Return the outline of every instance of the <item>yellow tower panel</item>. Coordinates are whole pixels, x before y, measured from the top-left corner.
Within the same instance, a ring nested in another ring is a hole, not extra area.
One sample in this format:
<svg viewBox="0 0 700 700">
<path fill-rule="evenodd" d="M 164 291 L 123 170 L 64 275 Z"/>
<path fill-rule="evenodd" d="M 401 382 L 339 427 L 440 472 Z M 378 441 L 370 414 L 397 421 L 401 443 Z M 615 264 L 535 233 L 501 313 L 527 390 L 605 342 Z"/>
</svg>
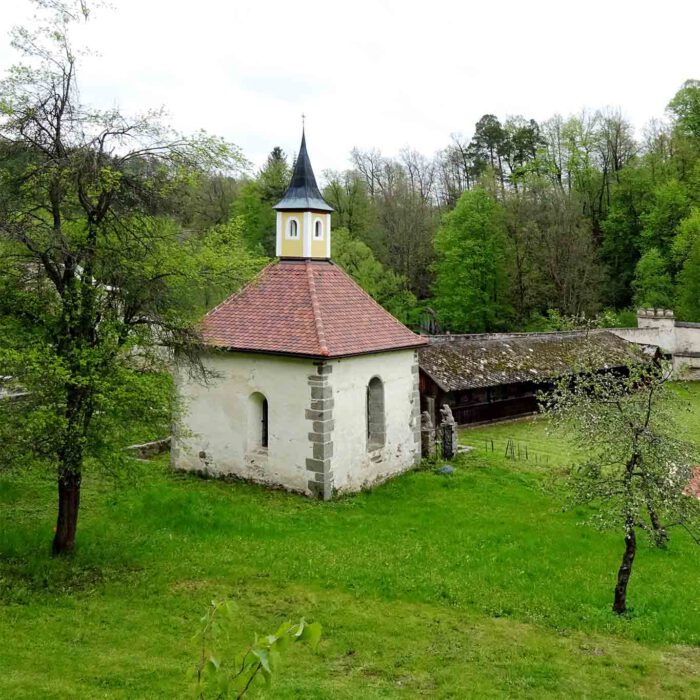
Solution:
<svg viewBox="0 0 700 700">
<path fill-rule="evenodd" d="M 278 233 L 281 239 L 281 249 L 280 253 L 281 257 L 303 257 L 303 237 L 304 233 L 303 229 L 304 217 L 302 212 L 281 212 L 281 229 Z"/>
<path fill-rule="evenodd" d="M 314 212 L 312 216 L 311 241 L 311 258 L 326 258 L 330 256 L 327 250 L 327 242 L 329 234 L 330 216 L 323 214 L 318 214 Z M 320 223 L 320 229 L 316 228 Z"/>
</svg>

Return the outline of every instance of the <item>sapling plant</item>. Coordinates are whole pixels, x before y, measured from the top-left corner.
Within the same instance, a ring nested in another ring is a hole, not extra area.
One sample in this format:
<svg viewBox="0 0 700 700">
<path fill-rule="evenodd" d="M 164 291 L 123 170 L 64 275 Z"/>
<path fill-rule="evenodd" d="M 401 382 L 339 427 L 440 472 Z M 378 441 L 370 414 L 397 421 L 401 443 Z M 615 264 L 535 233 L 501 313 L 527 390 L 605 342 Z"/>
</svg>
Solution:
<svg viewBox="0 0 700 700">
<path fill-rule="evenodd" d="M 283 622 L 274 633 L 255 638 L 252 644 L 241 653 L 230 653 L 227 648 L 236 622 L 235 607 L 231 600 L 213 600 L 201 620 L 200 628 L 195 636 L 195 641 L 200 645 L 200 657 L 194 670 L 194 697 L 198 700 L 222 700 L 230 698 L 241 698 L 248 693 L 258 680 L 269 686 L 279 667 L 280 659 L 291 643 L 303 643 L 316 650 L 322 631 L 320 623 L 307 623 L 303 618 L 299 623 Z"/>
</svg>

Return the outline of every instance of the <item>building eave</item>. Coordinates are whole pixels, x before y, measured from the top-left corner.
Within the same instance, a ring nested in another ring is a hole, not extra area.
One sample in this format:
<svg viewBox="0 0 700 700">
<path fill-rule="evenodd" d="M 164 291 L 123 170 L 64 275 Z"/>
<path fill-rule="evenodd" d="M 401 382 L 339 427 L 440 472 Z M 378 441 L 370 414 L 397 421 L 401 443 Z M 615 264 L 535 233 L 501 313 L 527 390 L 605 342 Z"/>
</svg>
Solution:
<svg viewBox="0 0 700 700">
<path fill-rule="evenodd" d="M 311 360 L 325 361 L 393 352 L 397 352 L 407 350 L 414 350 L 424 346 L 424 343 L 370 350 L 359 352 L 329 354 L 325 355 L 321 354 L 279 351 L 245 347 L 231 346 L 222 346 L 207 343 L 200 345 L 203 351 L 231 353 L 252 354 L 286 357 Z"/>
</svg>

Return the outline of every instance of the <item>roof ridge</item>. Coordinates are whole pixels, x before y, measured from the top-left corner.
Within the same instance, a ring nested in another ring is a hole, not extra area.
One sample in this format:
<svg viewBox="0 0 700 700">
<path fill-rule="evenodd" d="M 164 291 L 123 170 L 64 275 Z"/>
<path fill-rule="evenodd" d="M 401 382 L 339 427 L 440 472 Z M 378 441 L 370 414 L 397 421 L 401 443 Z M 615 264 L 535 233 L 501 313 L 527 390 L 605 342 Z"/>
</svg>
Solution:
<svg viewBox="0 0 700 700">
<path fill-rule="evenodd" d="M 307 277 L 315 325 L 318 340 L 322 356 L 329 356 L 329 351 L 326 342 L 324 328 L 313 275 L 313 269 L 310 262 L 306 261 L 305 265 L 307 273 Z"/>
</svg>

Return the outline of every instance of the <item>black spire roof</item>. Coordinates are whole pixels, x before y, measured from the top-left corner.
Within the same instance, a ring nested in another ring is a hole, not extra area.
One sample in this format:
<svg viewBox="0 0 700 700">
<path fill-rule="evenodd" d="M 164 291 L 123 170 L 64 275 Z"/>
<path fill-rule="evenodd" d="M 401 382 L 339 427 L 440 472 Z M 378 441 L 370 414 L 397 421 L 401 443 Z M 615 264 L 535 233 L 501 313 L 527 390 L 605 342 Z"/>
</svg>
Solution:
<svg viewBox="0 0 700 700">
<path fill-rule="evenodd" d="M 334 210 L 325 201 L 317 185 L 307 151 L 304 132 L 302 132 L 302 141 L 292 176 L 291 182 L 282 198 L 273 208 L 279 210 L 305 210 L 309 209 L 330 212 Z"/>
</svg>

